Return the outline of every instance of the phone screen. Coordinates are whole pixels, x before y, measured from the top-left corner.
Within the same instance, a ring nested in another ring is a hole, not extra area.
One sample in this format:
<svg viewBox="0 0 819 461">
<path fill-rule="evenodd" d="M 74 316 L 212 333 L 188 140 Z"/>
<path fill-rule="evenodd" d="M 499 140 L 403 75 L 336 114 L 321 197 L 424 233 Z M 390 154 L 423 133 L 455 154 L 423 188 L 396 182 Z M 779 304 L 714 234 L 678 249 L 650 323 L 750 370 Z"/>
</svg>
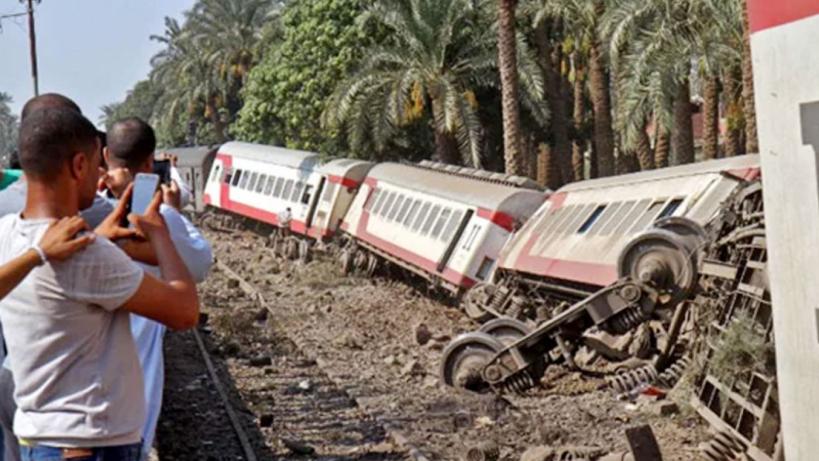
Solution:
<svg viewBox="0 0 819 461">
<path fill-rule="evenodd" d="M 153 163 L 153 173 L 158 175 L 161 183 L 164 184 L 169 184 L 171 181 L 171 160 L 155 160 Z"/>
<path fill-rule="evenodd" d="M 135 176 L 130 212 L 139 215 L 143 215 L 146 211 L 153 198 L 159 184 L 159 176 L 155 174 L 150 174 L 140 173 Z"/>
</svg>

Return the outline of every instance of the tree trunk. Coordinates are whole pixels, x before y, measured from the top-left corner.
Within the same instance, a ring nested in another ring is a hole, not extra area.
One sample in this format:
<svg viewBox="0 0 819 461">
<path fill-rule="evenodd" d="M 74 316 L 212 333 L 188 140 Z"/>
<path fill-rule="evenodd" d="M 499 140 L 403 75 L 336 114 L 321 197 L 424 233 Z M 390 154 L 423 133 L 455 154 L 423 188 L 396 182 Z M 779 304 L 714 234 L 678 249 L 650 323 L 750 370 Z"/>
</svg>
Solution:
<svg viewBox="0 0 819 461">
<path fill-rule="evenodd" d="M 535 29 L 535 38 L 540 58 L 542 62 L 545 76 L 545 92 L 547 96 L 551 115 L 550 124 L 551 137 L 553 145 L 551 152 L 551 162 L 557 167 L 560 176 L 554 184 L 559 185 L 572 181 L 574 175 L 571 162 L 572 148 L 569 134 L 568 101 L 568 96 L 564 90 L 561 71 L 563 56 L 561 44 L 551 45 L 545 23 Z"/>
<path fill-rule="evenodd" d="M 742 141 L 743 121 L 744 116 L 741 104 L 741 98 L 738 78 L 734 72 L 729 72 L 723 77 L 724 85 L 723 97 L 725 102 L 725 115 L 727 124 L 724 148 L 725 156 L 730 157 L 744 154 L 744 145 Z"/>
<path fill-rule="evenodd" d="M 438 161 L 449 164 L 454 164 L 456 165 L 461 163 L 461 156 L 459 150 L 457 141 L 454 135 L 435 128 L 435 144 L 436 148 L 435 155 Z"/>
<path fill-rule="evenodd" d="M 755 95 L 753 75 L 753 66 L 750 41 L 749 21 L 748 19 L 746 1 L 743 1 L 743 11 L 744 25 L 743 38 L 742 61 L 742 80 L 743 86 L 742 93 L 744 105 L 745 131 L 746 140 L 745 149 L 747 153 L 759 153 L 755 104 Z"/>
<path fill-rule="evenodd" d="M 517 0 L 499 0 L 498 48 L 500 72 L 502 88 L 502 97 L 505 163 L 507 174 L 526 175 L 526 161 L 521 150 L 520 123 L 517 66 L 515 25 L 515 11 Z"/>
<path fill-rule="evenodd" d="M 655 168 L 655 154 L 651 146 L 651 141 L 644 125 L 637 135 L 636 155 L 640 171 L 650 170 Z"/>
<path fill-rule="evenodd" d="M 670 140 L 669 131 L 658 123 L 657 128 L 655 151 L 655 164 L 657 168 L 664 168 L 669 166 Z"/>
<path fill-rule="evenodd" d="M 719 81 L 717 77 L 709 77 L 705 79 L 703 87 L 703 108 L 702 113 L 703 131 L 703 152 L 705 159 L 714 159 L 719 157 Z"/>
<path fill-rule="evenodd" d="M 584 70 L 578 54 L 576 54 L 574 63 L 575 69 L 575 76 L 573 84 L 573 119 L 574 137 L 572 145 L 572 164 L 573 176 L 572 180 L 576 181 L 583 180 L 585 176 L 585 152 L 587 148 L 587 144 L 584 131 L 586 106 L 585 108 L 585 92 L 584 90 L 585 80 Z"/>
<path fill-rule="evenodd" d="M 538 153 L 538 182 L 552 190 L 557 190 L 560 186 L 560 178 L 559 169 L 555 161 L 553 154 L 554 150 L 548 144 L 544 143 L 539 146 Z"/>
<path fill-rule="evenodd" d="M 677 165 L 685 164 L 694 162 L 695 158 L 694 139 L 692 118 L 693 112 L 692 105 L 690 99 L 690 84 L 687 78 L 683 83 L 679 85 L 674 103 L 674 108 L 672 136 L 672 144 L 674 156 L 674 164 Z"/>
<path fill-rule="evenodd" d="M 226 131 L 227 126 L 222 120 L 221 115 L 215 103 L 209 100 L 206 105 L 206 111 L 210 116 L 210 120 L 213 126 L 214 133 L 216 137 L 217 143 L 223 143 L 227 140 L 225 131 Z"/>
<path fill-rule="evenodd" d="M 593 139 L 597 161 L 597 172 L 600 177 L 611 176 L 614 172 L 614 138 L 612 121 L 609 78 L 602 55 L 602 44 L 596 43 L 592 47 L 590 53 L 589 68 L 590 90 L 594 116 L 594 134 Z"/>
<path fill-rule="evenodd" d="M 619 152 L 616 160 L 617 168 L 617 174 L 626 174 L 640 171 L 640 164 L 635 151 L 629 150 L 624 150 Z"/>
</svg>

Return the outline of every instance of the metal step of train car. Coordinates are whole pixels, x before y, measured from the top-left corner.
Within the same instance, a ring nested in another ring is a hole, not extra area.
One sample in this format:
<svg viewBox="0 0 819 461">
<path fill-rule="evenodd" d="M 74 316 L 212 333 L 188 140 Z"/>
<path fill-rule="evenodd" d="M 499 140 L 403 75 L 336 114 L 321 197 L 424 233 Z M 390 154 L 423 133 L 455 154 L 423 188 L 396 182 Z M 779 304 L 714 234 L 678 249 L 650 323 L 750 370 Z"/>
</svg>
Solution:
<svg viewBox="0 0 819 461">
<path fill-rule="evenodd" d="M 570 184 L 555 192 L 519 232 L 515 234 L 500 255 L 497 270 L 491 283 L 481 283 L 468 292 L 465 306 L 468 314 L 479 320 L 501 316 L 539 320 L 550 317 L 553 309 L 576 302 L 619 280 L 618 259 L 626 245 L 636 236 L 650 228 L 658 220 L 668 217 L 684 217 L 703 226 L 715 213 L 721 204 L 742 182 L 759 174 L 758 156 L 748 155 L 619 176 L 583 181 Z"/>
<path fill-rule="evenodd" d="M 368 162 L 350 159 L 337 159 L 321 165 L 319 154 L 270 146 L 239 142 L 230 142 L 221 146 L 216 155 L 205 190 L 204 201 L 208 206 L 279 228 L 284 211 L 290 209 L 289 231 L 298 236 L 313 239 L 331 238 L 336 232 L 360 185 L 372 165 Z"/>
<path fill-rule="evenodd" d="M 490 279 L 499 253 L 511 234 L 527 221 L 548 195 L 531 181 L 522 178 L 431 162 L 417 165 L 390 163 L 378 164 L 371 169 L 347 214 L 342 226 L 350 241 L 342 255 L 342 263 L 347 271 L 356 268 L 372 273 L 380 261 L 387 261 L 405 269 L 456 295 L 480 281 Z"/>
</svg>

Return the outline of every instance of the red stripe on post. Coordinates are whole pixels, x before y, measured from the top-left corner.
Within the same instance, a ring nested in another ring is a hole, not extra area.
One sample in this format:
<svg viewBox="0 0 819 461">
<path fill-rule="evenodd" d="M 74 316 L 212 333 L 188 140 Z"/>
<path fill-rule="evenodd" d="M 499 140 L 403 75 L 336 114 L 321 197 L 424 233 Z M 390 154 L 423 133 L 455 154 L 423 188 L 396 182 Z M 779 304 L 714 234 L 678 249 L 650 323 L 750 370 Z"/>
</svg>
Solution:
<svg viewBox="0 0 819 461">
<path fill-rule="evenodd" d="M 815 0 L 748 0 L 748 9 L 750 28 L 751 32 L 753 33 L 790 23 L 813 16 L 819 15 L 819 1 Z"/>
</svg>

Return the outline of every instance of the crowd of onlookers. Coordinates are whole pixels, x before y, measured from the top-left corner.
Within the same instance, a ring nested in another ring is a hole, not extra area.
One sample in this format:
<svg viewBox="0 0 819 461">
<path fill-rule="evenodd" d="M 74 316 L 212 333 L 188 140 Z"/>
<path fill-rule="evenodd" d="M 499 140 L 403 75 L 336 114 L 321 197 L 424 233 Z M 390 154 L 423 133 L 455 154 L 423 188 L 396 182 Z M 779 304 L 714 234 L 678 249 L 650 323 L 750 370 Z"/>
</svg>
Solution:
<svg viewBox="0 0 819 461">
<path fill-rule="evenodd" d="M 191 199 L 191 192 L 172 166 L 170 181 L 159 187 L 145 214 L 128 213 L 135 175 L 152 172 L 157 142 L 152 127 L 136 117 L 118 121 L 105 133 L 99 132 L 73 101 L 59 94 L 46 94 L 28 101 L 22 110 L 15 164 L 0 175 L 0 337 L 0 423 L 3 460 L 47 461 L 64 459 L 109 461 L 146 459 L 151 448 L 162 404 L 164 374 L 163 339 L 166 328 L 184 329 L 196 326 L 200 307 L 195 284 L 205 279 L 213 260 L 209 243 L 181 211 Z"/>
</svg>

